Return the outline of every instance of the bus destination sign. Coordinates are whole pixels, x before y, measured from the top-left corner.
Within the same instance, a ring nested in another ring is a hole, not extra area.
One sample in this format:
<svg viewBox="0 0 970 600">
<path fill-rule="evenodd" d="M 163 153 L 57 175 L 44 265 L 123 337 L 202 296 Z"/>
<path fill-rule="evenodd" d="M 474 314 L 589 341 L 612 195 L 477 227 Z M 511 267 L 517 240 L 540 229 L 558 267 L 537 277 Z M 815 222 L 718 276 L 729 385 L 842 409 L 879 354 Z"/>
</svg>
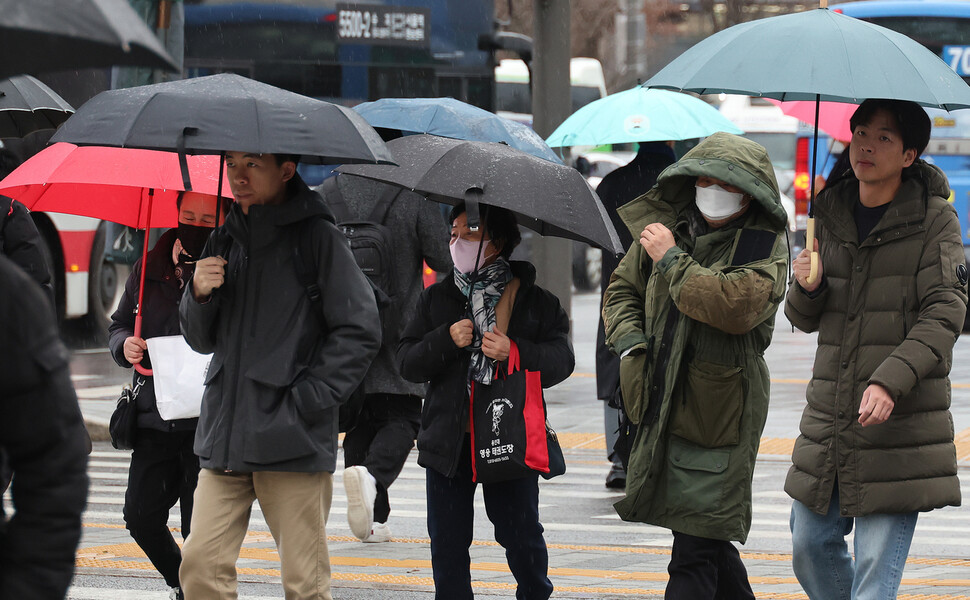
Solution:
<svg viewBox="0 0 970 600">
<path fill-rule="evenodd" d="M 348 3 L 338 3 L 336 7 L 337 13 L 337 38 L 340 43 L 366 44 L 394 46 L 428 47 L 430 43 L 430 9 L 426 8 Z"/>
</svg>

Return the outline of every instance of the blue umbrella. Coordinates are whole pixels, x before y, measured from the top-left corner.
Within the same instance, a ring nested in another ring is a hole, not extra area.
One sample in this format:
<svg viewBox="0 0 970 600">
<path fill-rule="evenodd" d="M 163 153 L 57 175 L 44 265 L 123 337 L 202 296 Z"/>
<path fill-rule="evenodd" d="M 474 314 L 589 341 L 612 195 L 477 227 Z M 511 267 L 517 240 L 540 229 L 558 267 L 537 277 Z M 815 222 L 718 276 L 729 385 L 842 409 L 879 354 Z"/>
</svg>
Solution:
<svg viewBox="0 0 970 600">
<path fill-rule="evenodd" d="M 638 86 L 633 89 L 613 94 L 584 106 L 564 121 L 546 141 L 551 147 L 612 144 L 690 139 L 705 137 L 719 131 L 743 135 L 742 130 L 707 103 L 690 95 L 663 90 L 652 90 Z"/>
<path fill-rule="evenodd" d="M 540 158 L 561 164 L 560 159 L 537 133 L 526 126 L 453 98 L 384 98 L 376 101 L 359 104 L 353 108 L 372 126 L 400 130 L 404 133 L 422 133 L 462 140 L 473 141 L 505 143 L 514 148 Z"/>
</svg>

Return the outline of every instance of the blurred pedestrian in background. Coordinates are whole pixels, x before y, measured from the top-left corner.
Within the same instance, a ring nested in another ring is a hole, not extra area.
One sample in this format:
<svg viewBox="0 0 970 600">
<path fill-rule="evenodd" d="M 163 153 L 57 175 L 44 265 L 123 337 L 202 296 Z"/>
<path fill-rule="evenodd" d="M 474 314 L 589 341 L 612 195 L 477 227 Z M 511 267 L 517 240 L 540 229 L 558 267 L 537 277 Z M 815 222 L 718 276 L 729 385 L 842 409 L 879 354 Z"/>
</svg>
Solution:
<svg viewBox="0 0 970 600">
<path fill-rule="evenodd" d="M 0 514 L 0 599 L 51 600 L 64 598 L 74 573 L 75 553 L 81 534 L 81 517 L 86 502 L 88 483 L 86 471 L 89 440 L 70 378 L 68 351 L 59 339 L 53 307 L 36 283 L 9 259 L 0 254 L 0 412 L 0 447 L 6 455 L 13 475 L 11 490 L 13 513 L 9 521 Z"/>
<path fill-rule="evenodd" d="M 603 313 L 608 343 L 619 356 L 623 403 L 632 421 L 641 427 L 630 457 L 625 498 L 614 506 L 623 520 L 649 523 L 671 529 L 674 537 L 665 596 L 668 600 L 730 598 L 754 598 L 743 563 L 732 541 L 745 542 L 751 525 L 752 478 L 769 402 L 769 375 L 763 354 L 771 339 L 775 313 L 784 295 L 787 262 L 786 215 L 768 154 L 758 143 L 730 134 L 716 132 L 659 175 L 656 187 L 618 211 L 631 232 L 640 238 L 618 265 L 605 296 Z"/>
<path fill-rule="evenodd" d="M 254 501 L 258 500 L 279 552 L 286 600 L 332 600 L 326 527 L 332 496 L 338 433 L 338 408 L 357 389 L 380 345 L 380 325 L 373 289 L 355 262 L 344 235 L 334 226 L 334 218 L 320 196 L 308 188 L 296 171 L 298 156 L 230 151 L 226 157 L 227 175 L 236 203 L 208 243 L 179 306 L 182 332 L 192 349 L 212 354 L 194 448 L 202 467 L 194 499 L 191 532 L 184 545 L 180 579 L 187 600 L 229 599 L 237 597 L 236 565 Z M 310 260 L 316 271 L 313 285 L 304 286 L 297 272 L 297 261 Z M 311 257 L 297 255 L 306 246 L 316 250 Z"/>
<path fill-rule="evenodd" d="M 612 464 L 605 481 L 606 488 L 624 489 L 626 481 L 626 467 L 635 431 L 635 427 L 624 414 L 621 419 L 622 402 L 620 386 L 619 360 L 606 343 L 605 330 L 601 314 L 598 325 L 596 345 L 596 370 L 597 396 L 604 404 L 604 423 L 607 457 Z M 637 154 L 631 162 L 607 174 L 597 186 L 596 191 L 612 221 L 624 248 L 629 248 L 635 242 L 618 214 L 618 209 L 651 189 L 662 171 L 676 160 L 672 142 L 640 142 Z M 601 276 L 601 297 L 605 295 L 610 279 L 621 259 L 603 250 Z"/>
<path fill-rule="evenodd" d="M 133 372 L 133 389 L 137 389 L 137 431 L 130 465 L 124 510 L 125 523 L 133 538 L 172 589 L 172 599 L 183 599 L 178 573 L 181 562 L 181 552 L 168 527 L 169 511 L 178 501 L 181 513 L 181 532 L 183 539 L 189 536 L 194 493 L 200 466 L 193 449 L 197 418 L 164 421 L 157 410 L 153 377 Z M 138 364 L 151 369 L 146 340 L 155 336 L 180 335 L 178 308 L 185 285 L 192 277 L 195 264 L 219 218 L 224 218 L 229 208 L 228 199 L 220 207 L 217 196 L 183 191 L 178 197 L 178 227 L 165 232 L 147 255 L 145 264 L 139 259 L 134 265 L 109 329 L 109 345 L 112 356 L 119 365 L 129 367 Z M 141 337 L 135 337 L 134 331 L 142 269 L 145 273 Z"/>
<path fill-rule="evenodd" d="M 472 596 L 469 549 L 473 539 L 475 482 L 472 477 L 469 410 L 469 390 L 472 383 L 489 384 L 497 369 L 505 369 L 512 340 L 519 348 L 522 370 L 540 371 L 543 388 L 552 386 L 570 376 L 574 365 L 568 318 L 555 296 L 535 284 L 535 268 L 526 262 L 508 260 L 521 238 L 513 213 L 500 208 L 483 205 L 480 226 L 475 232 L 468 227 L 464 204 L 453 208 L 450 249 L 454 265 L 453 274 L 422 292 L 413 318 L 406 328 L 397 353 L 402 375 L 413 382 L 429 382 L 418 438 L 419 464 L 426 468 L 427 512 L 436 600 L 471 600 Z M 548 555 L 538 512 L 538 473 L 518 479 L 482 484 L 486 511 L 495 529 L 495 540 L 505 548 L 509 567 L 518 585 L 516 597 L 523 600 L 546 600 L 554 589 L 547 575 Z"/>
<path fill-rule="evenodd" d="M 355 423 L 346 433 L 343 442 L 345 465 L 343 480 L 347 497 L 347 517 L 352 533 L 364 542 L 390 541 L 388 489 L 400 473 L 414 444 L 420 423 L 421 405 L 427 386 L 405 380 L 399 372 L 394 356 L 402 327 L 413 317 L 423 284 L 423 261 L 439 273 L 449 271 L 452 266 L 447 243 L 448 231 L 437 204 L 401 187 L 342 173 L 317 188 L 336 216 L 338 224 L 347 221 L 365 221 L 378 210 L 393 239 L 391 289 L 385 291 L 392 299 L 391 305 L 381 308 L 382 317 L 398 325 L 391 338 L 382 340 L 381 348 L 363 381 L 364 401 Z"/>
<path fill-rule="evenodd" d="M 805 332 L 818 332 L 818 349 L 785 489 L 792 498 L 793 570 L 811 600 L 896 598 L 919 512 L 962 503 L 950 402 L 950 373 L 953 346 L 960 334 L 966 313 L 968 276 L 958 215 L 948 200 L 950 189 L 944 172 L 918 158 L 930 140 L 931 123 L 924 109 L 912 102 L 870 99 L 863 102 L 850 118 L 852 137 L 848 152 L 851 170 L 827 185 L 815 204 L 818 262 L 817 276 L 810 282 L 810 250 L 805 248 L 793 262 L 794 283 L 788 293 L 785 311 L 792 324 Z M 854 558 L 849 551 L 844 537 L 854 530 Z"/>
</svg>

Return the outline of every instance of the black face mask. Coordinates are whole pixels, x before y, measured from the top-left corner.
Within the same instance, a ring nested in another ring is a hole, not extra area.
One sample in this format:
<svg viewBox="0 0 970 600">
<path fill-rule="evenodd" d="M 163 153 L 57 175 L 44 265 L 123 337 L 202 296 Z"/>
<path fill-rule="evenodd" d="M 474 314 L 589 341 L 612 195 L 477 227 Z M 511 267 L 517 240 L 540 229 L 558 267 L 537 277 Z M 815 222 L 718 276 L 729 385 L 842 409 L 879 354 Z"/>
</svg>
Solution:
<svg viewBox="0 0 970 600">
<path fill-rule="evenodd" d="M 210 234 L 214 229 L 211 227 L 206 227 L 187 224 L 179 222 L 177 230 L 177 237 L 182 246 L 184 253 L 197 260 L 201 255 Z"/>
</svg>

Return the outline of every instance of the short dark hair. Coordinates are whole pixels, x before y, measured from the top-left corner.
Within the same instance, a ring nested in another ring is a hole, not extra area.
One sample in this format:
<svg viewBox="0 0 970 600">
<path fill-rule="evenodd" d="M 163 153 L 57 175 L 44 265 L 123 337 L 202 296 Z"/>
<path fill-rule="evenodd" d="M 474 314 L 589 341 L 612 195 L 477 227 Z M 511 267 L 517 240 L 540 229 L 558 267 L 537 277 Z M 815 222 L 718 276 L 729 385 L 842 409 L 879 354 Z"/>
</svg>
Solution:
<svg viewBox="0 0 970 600">
<path fill-rule="evenodd" d="M 488 238 L 494 242 L 498 241 L 502 242 L 501 256 L 508 259 L 521 241 L 521 236 L 514 213 L 507 209 L 481 204 L 481 220 L 483 221 Z M 449 217 L 449 224 L 452 224 L 457 217 L 466 212 L 465 203 L 460 203 L 451 210 Z"/>
<path fill-rule="evenodd" d="M 285 162 L 292 162 L 299 166 L 300 155 L 296 154 L 272 154 L 278 167 L 281 166 Z"/>
<path fill-rule="evenodd" d="M 904 151 L 912 148 L 916 150 L 918 157 L 924 151 L 930 139 L 931 123 L 929 118 L 924 109 L 914 102 L 909 101 L 882 99 L 866 99 L 856 110 L 850 118 L 850 129 L 854 132 L 857 126 L 868 124 L 878 110 L 885 110 L 891 115 L 902 138 Z"/>
</svg>

